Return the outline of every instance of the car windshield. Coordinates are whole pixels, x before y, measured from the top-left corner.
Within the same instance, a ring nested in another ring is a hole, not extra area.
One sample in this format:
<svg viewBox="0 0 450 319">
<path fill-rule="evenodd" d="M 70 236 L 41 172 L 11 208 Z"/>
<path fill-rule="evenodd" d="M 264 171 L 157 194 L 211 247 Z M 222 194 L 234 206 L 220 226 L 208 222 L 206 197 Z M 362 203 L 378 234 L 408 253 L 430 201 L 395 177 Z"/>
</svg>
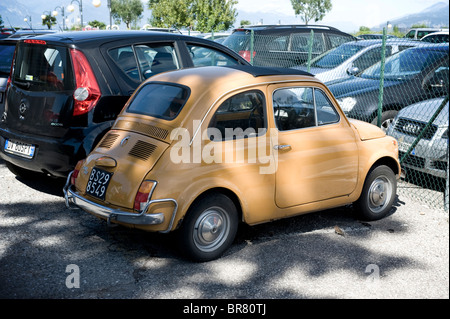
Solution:
<svg viewBox="0 0 450 319">
<path fill-rule="evenodd" d="M 9 75 L 10 71 L 15 48 L 15 44 L 11 45 L 0 45 L 0 75 L 4 76 L 5 75 Z"/>
<path fill-rule="evenodd" d="M 413 77 L 418 74 L 431 64 L 447 55 L 448 57 L 448 52 L 423 48 L 414 48 L 405 50 L 386 59 L 384 73 L 385 79 L 392 80 L 404 80 Z M 380 79 L 381 67 L 381 61 L 366 70 L 361 75 L 362 78 L 375 79 Z"/>
<path fill-rule="evenodd" d="M 139 90 L 127 108 L 127 112 L 140 114 L 160 118 L 167 120 L 172 120 L 177 117 L 187 100 L 190 92 L 189 89 L 183 86 L 168 84 L 150 82 Z"/>
<path fill-rule="evenodd" d="M 311 66 L 321 68 L 333 68 L 338 66 L 364 48 L 363 46 L 352 44 L 343 44 L 338 47 L 327 52 L 323 54 L 312 60 Z"/>
</svg>

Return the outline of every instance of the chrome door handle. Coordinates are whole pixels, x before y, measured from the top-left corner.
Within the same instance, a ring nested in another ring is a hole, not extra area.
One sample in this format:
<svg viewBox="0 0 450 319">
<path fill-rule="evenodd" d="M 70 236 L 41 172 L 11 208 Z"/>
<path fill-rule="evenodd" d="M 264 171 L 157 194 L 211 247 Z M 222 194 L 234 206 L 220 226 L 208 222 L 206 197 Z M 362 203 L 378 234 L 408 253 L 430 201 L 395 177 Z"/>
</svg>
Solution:
<svg viewBox="0 0 450 319">
<path fill-rule="evenodd" d="M 291 145 L 285 144 L 281 145 L 275 145 L 274 148 L 276 150 L 290 150 L 292 149 Z"/>
</svg>

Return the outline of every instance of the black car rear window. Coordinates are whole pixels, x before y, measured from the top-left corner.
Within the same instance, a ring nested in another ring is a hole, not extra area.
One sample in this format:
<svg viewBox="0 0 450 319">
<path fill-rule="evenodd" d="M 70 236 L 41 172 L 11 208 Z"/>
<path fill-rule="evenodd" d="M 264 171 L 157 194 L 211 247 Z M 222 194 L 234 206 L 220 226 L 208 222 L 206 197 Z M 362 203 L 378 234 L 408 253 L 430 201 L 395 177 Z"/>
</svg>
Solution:
<svg viewBox="0 0 450 319">
<path fill-rule="evenodd" d="M 69 50 L 65 47 L 50 46 L 43 44 L 20 43 L 16 55 L 13 78 L 14 83 L 32 91 L 61 91 L 74 89 L 74 84 L 72 68 L 69 56 Z"/>
<path fill-rule="evenodd" d="M 167 120 L 173 120 L 179 113 L 185 104 L 191 91 L 186 87 L 178 85 L 163 83 L 151 82 L 141 87 L 127 108 L 127 112 L 135 113 L 160 118 Z"/>
</svg>

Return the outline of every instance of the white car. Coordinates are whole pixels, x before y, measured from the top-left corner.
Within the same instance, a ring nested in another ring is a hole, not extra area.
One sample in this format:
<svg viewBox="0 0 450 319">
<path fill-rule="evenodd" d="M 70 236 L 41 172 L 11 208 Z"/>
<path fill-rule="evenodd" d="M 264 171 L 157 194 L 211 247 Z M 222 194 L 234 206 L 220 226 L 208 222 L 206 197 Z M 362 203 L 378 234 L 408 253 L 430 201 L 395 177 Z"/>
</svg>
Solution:
<svg viewBox="0 0 450 319">
<path fill-rule="evenodd" d="M 397 139 L 399 144 L 399 157 L 403 168 L 426 173 L 437 177 L 446 178 L 448 166 L 449 150 L 449 137 L 448 133 L 449 117 L 449 102 L 442 106 L 444 98 L 440 97 L 413 104 L 401 110 L 398 114 L 391 126 L 387 129 L 387 134 Z M 441 109 L 434 120 L 429 126 L 425 133 L 422 132 L 440 107 Z M 416 140 L 422 133 L 422 137 L 416 144 Z"/>
<path fill-rule="evenodd" d="M 440 31 L 442 32 L 437 32 L 431 33 L 421 38 L 420 40 L 425 42 L 436 43 L 448 43 L 449 41 L 449 31 Z"/>
</svg>

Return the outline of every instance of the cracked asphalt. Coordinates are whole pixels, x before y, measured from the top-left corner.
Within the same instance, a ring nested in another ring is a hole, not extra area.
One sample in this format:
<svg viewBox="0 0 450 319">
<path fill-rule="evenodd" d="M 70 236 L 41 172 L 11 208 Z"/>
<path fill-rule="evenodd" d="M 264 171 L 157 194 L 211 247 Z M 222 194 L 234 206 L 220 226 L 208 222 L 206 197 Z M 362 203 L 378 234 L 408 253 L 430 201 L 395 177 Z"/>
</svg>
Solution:
<svg viewBox="0 0 450 319">
<path fill-rule="evenodd" d="M 295 217 L 255 226 L 241 225 L 235 242 L 222 258 L 208 263 L 192 263 L 183 259 L 175 249 L 171 235 L 148 233 L 118 226 L 109 228 L 105 222 L 79 210 L 70 210 L 65 207 L 62 192 L 63 181 L 51 179 L 32 181 L 15 178 L 0 159 L 0 299 L 190 299 L 244 299 L 249 300 L 268 299 L 449 299 L 449 214 L 445 211 L 426 207 L 400 193 L 390 216 L 380 221 L 367 223 L 355 219 L 351 206 Z"/>
</svg>

